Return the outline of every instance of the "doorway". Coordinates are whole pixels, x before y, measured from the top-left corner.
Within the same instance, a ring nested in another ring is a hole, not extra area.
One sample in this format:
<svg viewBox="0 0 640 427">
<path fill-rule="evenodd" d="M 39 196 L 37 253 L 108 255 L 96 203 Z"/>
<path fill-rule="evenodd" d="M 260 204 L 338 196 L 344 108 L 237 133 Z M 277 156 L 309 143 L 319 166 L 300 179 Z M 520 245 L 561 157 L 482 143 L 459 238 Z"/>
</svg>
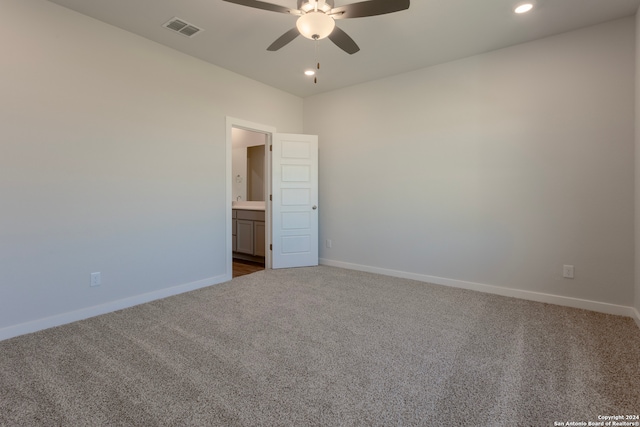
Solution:
<svg viewBox="0 0 640 427">
<path fill-rule="evenodd" d="M 254 242 L 254 248 L 263 248 L 265 269 L 280 268 L 303 267 L 318 265 L 318 135 L 309 135 L 276 133 L 276 128 L 233 118 L 226 117 L 227 210 L 226 221 L 227 234 L 226 245 L 227 262 L 226 277 L 231 281 L 233 273 L 233 244 L 240 245 L 239 234 L 233 235 L 234 207 L 238 207 L 239 198 L 233 203 L 233 184 L 238 175 L 232 177 L 232 139 L 233 129 L 240 129 L 261 134 L 266 138 L 264 164 L 265 202 L 245 201 L 246 204 L 263 203 L 264 209 L 262 218 L 257 218 L 255 212 L 242 219 L 257 221 L 266 231 L 254 235 L 264 236 L 264 242 Z M 249 223 L 240 222 L 236 212 L 235 227 L 251 228 Z M 242 243 L 251 242 L 252 239 L 244 239 Z"/>
<path fill-rule="evenodd" d="M 271 190 L 271 162 L 269 148 L 275 128 L 234 118 L 226 117 L 227 137 L 227 213 L 227 254 L 227 275 L 228 279 L 271 267 L 271 254 L 268 247 L 271 237 L 271 214 L 268 196 Z"/>
<path fill-rule="evenodd" d="M 268 135 L 264 133 L 237 127 L 232 127 L 232 238 L 233 260 L 233 278 L 265 269 L 266 245 L 266 226 L 265 221 L 267 184 L 266 169 L 266 148 L 268 144 Z"/>
</svg>

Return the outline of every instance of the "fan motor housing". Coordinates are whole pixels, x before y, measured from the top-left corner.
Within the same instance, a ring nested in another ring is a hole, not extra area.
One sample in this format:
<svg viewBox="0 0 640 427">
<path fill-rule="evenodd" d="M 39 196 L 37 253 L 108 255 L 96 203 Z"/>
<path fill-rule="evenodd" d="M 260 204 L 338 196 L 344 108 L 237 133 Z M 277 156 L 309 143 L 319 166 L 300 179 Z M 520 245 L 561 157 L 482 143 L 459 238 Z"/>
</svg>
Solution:
<svg viewBox="0 0 640 427">
<path fill-rule="evenodd" d="M 297 0 L 297 5 L 298 9 L 303 11 L 308 12 L 315 9 L 315 5 L 316 1 L 314 0 Z M 325 13 L 334 8 L 334 0 L 325 0 L 325 7 L 318 9 Z"/>
</svg>

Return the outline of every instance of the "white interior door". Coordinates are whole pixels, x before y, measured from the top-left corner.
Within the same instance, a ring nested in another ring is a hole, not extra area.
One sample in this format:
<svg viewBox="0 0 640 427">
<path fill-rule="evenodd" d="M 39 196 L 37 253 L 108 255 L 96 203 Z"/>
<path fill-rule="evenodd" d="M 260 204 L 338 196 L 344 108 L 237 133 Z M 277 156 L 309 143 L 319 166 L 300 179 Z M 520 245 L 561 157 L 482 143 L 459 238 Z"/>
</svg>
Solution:
<svg viewBox="0 0 640 427">
<path fill-rule="evenodd" d="M 283 268 L 313 266 L 318 265 L 318 138 L 314 135 L 282 134 L 274 133 L 272 142 L 272 268 Z"/>
</svg>

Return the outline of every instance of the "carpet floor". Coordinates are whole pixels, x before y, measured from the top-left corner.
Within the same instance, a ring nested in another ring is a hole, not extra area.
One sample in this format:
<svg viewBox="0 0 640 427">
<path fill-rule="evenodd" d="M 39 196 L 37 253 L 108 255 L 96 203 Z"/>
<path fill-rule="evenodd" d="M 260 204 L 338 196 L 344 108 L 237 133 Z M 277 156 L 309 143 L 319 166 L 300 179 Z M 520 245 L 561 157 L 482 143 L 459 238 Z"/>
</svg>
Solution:
<svg viewBox="0 0 640 427">
<path fill-rule="evenodd" d="M 552 426 L 558 423 L 599 421 L 599 416 L 640 414 L 640 330 L 632 319 L 330 267 L 324 266 L 283 270 L 266 270 L 233 279 L 229 282 L 104 315 L 0 342 L 0 426 L 504 426 Z"/>
</svg>

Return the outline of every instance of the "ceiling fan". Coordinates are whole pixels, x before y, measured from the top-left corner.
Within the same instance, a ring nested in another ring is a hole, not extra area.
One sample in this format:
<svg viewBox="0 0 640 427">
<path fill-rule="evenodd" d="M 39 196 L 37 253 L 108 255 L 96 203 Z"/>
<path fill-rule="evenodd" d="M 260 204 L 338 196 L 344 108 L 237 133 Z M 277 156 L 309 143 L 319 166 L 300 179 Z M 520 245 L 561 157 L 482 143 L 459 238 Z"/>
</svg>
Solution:
<svg viewBox="0 0 640 427">
<path fill-rule="evenodd" d="M 410 5 L 410 0 L 371 0 L 334 7 L 334 0 L 297 0 L 297 9 L 293 9 L 283 6 L 256 0 L 222 0 L 232 3 L 259 9 L 298 16 L 296 27 L 286 32 L 269 46 L 266 50 L 277 51 L 292 41 L 300 34 L 309 39 L 318 40 L 328 37 L 334 44 L 349 54 L 354 54 L 360 50 L 355 41 L 335 24 L 336 19 L 358 18 L 392 13 L 408 9 Z"/>
</svg>

